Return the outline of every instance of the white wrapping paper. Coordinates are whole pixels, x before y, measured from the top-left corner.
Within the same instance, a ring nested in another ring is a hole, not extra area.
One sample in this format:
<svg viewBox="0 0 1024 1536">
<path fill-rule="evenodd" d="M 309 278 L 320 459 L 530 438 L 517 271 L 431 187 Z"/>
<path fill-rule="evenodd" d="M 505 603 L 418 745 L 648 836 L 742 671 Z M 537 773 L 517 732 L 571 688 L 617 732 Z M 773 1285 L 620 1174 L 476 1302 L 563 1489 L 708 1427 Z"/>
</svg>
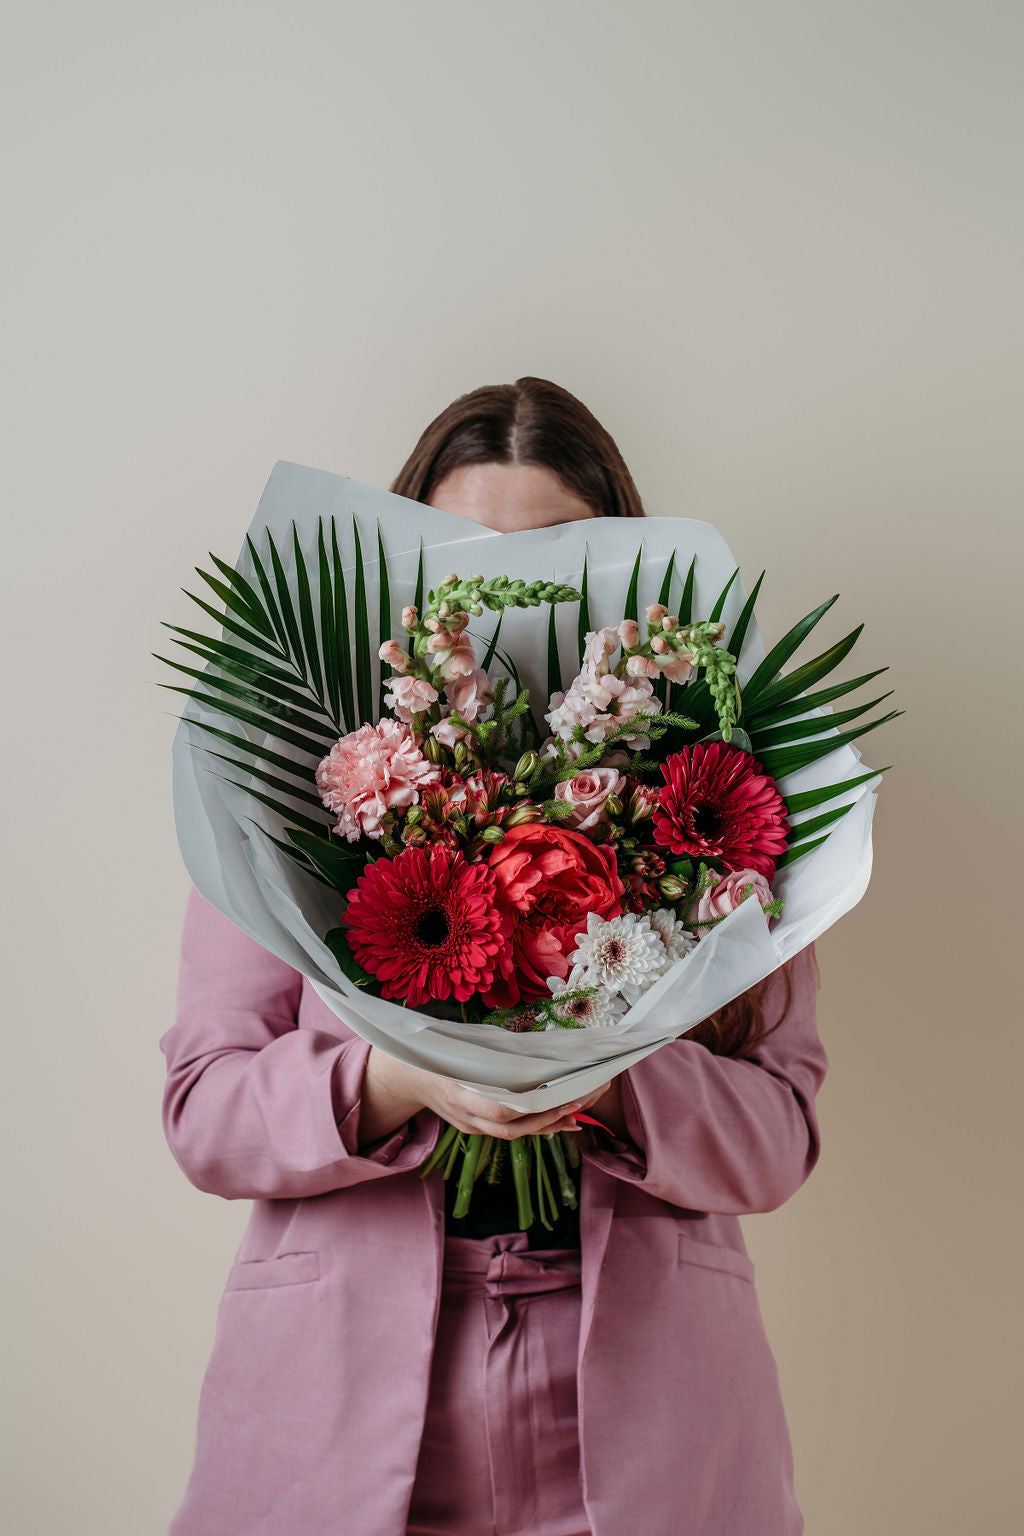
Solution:
<svg viewBox="0 0 1024 1536">
<path fill-rule="evenodd" d="M 368 994 L 345 976 L 321 936 L 340 922 L 340 898 L 301 868 L 263 832 L 282 838 L 282 818 L 221 775 L 245 782 L 248 776 L 202 749 L 225 747 L 191 723 L 205 721 L 262 742 L 270 739 L 190 696 L 172 744 L 173 811 L 182 857 L 193 883 L 214 906 L 261 945 L 308 977 L 322 1000 L 357 1033 L 395 1058 L 447 1075 L 520 1111 L 541 1111 L 588 1092 L 708 1017 L 813 941 L 856 904 L 868 885 L 872 859 L 871 834 L 877 780 L 868 781 L 829 804 L 857 801 L 820 846 L 777 872 L 771 888 L 787 905 L 772 930 L 755 899 L 746 900 L 649 989 L 617 1025 L 611 1028 L 514 1034 L 495 1026 L 444 1021 Z M 400 609 L 413 598 L 421 540 L 424 551 L 425 592 L 451 572 L 554 580 L 579 586 L 585 553 L 592 627 L 618 623 L 637 545 L 644 542 L 639 606 L 656 601 L 669 554 L 676 549 L 674 603 L 692 558 L 696 554 L 693 619 L 704 619 L 737 564 L 721 535 L 709 523 L 679 518 L 593 519 L 506 535 L 343 476 L 280 460 L 274 467 L 248 531 L 263 559 L 269 526 L 290 576 L 293 518 L 316 596 L 317 519 L 335 517 L 348 581 L 353 570 L 352 515 L 360 529 L 370 615 L 378 613 L 377 526 L 387 551 L 394 635 L 401 640 Z M 514 657 L 539 721 L 546 706 L 547 607 L 506 611 L 499 645 Z M 867 771 L 855 744 L 845 744 L 810 766 L 777 781 L 784 794 L 852 778 Z M 556 608 L 565 686 L 575 672 L 577 604 Z M 755 621 L 749 624 L 738 666 L 740 688 L 766 653 Z M 735 578 L 722 616 L 730 630 L 749 594 Z M 470 624 L 481 655 L 497 616 L 486 613 Z M 256 583 L 248 546 L 244 543 L 235 568 Z M 676 692 L 673 706 L 685 712 L 685 692 Z M 295 756 L 295 749 L 276 741 L 274 749 Z M 831 708 L 812 710 L 827 722 Z M 379 667 L 373 655 L 374 698 Z"/>
</svg>

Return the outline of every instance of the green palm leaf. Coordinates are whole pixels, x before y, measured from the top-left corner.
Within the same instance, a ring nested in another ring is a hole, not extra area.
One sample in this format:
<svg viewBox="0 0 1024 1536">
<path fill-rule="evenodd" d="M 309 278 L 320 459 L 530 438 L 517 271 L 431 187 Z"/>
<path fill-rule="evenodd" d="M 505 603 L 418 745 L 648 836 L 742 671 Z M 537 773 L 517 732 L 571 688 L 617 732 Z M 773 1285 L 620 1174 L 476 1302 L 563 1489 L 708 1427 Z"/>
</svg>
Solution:
<svg viewBox="0 0 1024 1536">
<path fill-rule="evenodd" d="M 825 842 L 829 834 L 827 833 L 820 837 L 798 845 L 790 845 L 776 861 L 776 867 L 780 868 L 792 863 L 797 859 Z"/>
<path fill-rule="evenodd" d="M 279 734 L 278 723 L 284 722 L 294 727 L 316 733 L 325 731 L 324 721 L 288 704 L 279 701 L 265 692 L 237 682 L 231 677 L 195 669 L 173 659 L 150 653 L 177 670 L 201 681 L 208 687 L 220 690 L 231 700 L 236 700 L 264 711 L 265 727 L 273 734 Z M 217 708 L 227 709 L 227 703 L 219 700 Z"/>
<path fill-rule="evenodd" d="M 842 804 L 817 816 L 795 824 L 791 824 L 792 832 L 792 839 L 790 847 L 800 843 L 822 828 L 832 824 L 843 817 L 858 802 L 854 801 Z"/>
<path fill-rule="evenodd" d="M 302 645 L 298 622 L 296 616 L 283 565 L 272 536 L 268 527 L 267 533 L 278 600 L 287 638 L 289 652 L 295 665 L 306 682 Z"/>
<path fill-rule="evenodd" d="M 582 668 L 585 649 L 586 636 L 590 631 L 591 625 L 588 590 L 588 554 L 585 554 L 581 583 L 581 595 L 578 612 L 578 666 Z"/>
<path fill-rule="evenodd" d="M 765 573 L 763 570 L 749 596 L 739 616 L 732 632 L 727 638 L 724 646 L 738 661 Z"/>
<path fill-rule="evenodd" d="M 732 574 L 716 600 L 709 617 L 709 622 L 718 622 L 721 618 L 728 592 L 739 573 L 738 566 Z"/>
<path fill-rule="evenodd" d="M 229 585 L 210 575 L 197 565 L 195 570 L 227 608 L 252 627 L 261 631 L 267 639 L 273 639 L 273 632 L 262 613 L 251 609 L 248 601 Z"/>
<path fill-rule="evenodd" d="M 689 624 L 692 620 L 692 609 L 695 573 L 696 555 L 693 555 L 685 580 L 681 598 L 678 616 L 681 625 Z"/>
<path fill-rule="evenodd" d="M 787 812 L 791 815 L 824 803 L 838 795 L 854 788 L 887 771 L 893 765 L 888 765 L 884 769 L 870 770 L 853 778 L 827 786 L 823 786 L 791 794 L 784 796 Z"/>
<path fill-rule="evenodd" d="M 243 723 L 251 725 L 289 744 L 319 760 L 329 752 L 332 743 L 321 738 L 309 737 L 276 719 L 269 721 L 265 714 L 247 708 L 229 698 L 222 698 L 173 684 L 158 684 L 157 686 L 185 694 Z M 205 674 L 195 674 L 205 681 Z"/>
<path fill-rule="evenodd" d="M 337 638 L 335 626 L 335 597 L 331 566 L 327 553 L 324 535 L 323 520 L 321 516 L 318 520 L 318 554 L 320 629 L 324 673 L 333 724 L 338 735 L 343 734 L 340 680 L 337 664 Z"/>
<path fill-rule="evenodd" d="M 248 532 L 246 540 L 261 592 L 265 611 L 271 621 L 280 646 L 284 653 L 288 652 L 288 636 L 266 568 Z"/>
<path fill-rule="evenodd" d="M 162 625 L 174 633 L 186 636 L 197 644 L 187 648 L 195 650 L 199 644 L 210 653 L 211 659 L 222 665 L 231 662 L 254 669 L 259 669 L 261 675 L 268 678 L 274 678 L 286 683 L 294 683 L 294 674 L 254 653 L 233 645 L 219 637 L 213 637 L 160 620 Z"/>
<path fill-rule="evenodd" d="M 670 555 L 660 589 L 658 601 L 662 606 L 668 607 L 676 552 L 673 550 Z"/>
<path fill-rule="evenodd" d="M 492 662 L 496 651 L 502 623 L 506 609 L 499 610 L 497 621 L 486 650 L 481 666 L 484 671 L 489 671 Z"/>
<path fill-rule="evenodd" d="M 745 710 L 749 715 L 754 702 L 773 680 L 810 631 L 837 599 L 840 594 L 835 594 L 792 627 L 768 653 L 747 682 L 743 691 Z"/>
<path fill-rule="evenodd" d="M 757 709 L 751 712 L 758 729 L 783 723 L 809 710 L 829 704 L 887 670 L 885 666 L 843 683 L 789 700 L 773 709 L 764 711 Z"/>
<path fill-rule="evenodd" d="M 271 695 L 285 704 L 304 711 L 309 702 L 308 694 L 294 686 L 285 673 L 282 681 L 282 669 L 264 667 L 259 658 L 253 658 L 251 653 L 245 661 L 225 654 L 223 646 L 212 643 L 197 644 L 175 639 L 173 642 L 215 664 L 225 673 L 247 688 L 255 702 L 262 692 Z M 206 680 L 213 685 L 215 679 L 211 677 Z"/>
<path fill-rule="evenodd" d="M 252 756 L 258 760 L 269 763 L 298 778 L 307 785 L 314 780 L 314 771 L 290 757 L 275 752 L 264 744 L 256 744 L 246 737 L 237 735 L 190 717 L 178 716 L 179 720 L 187 718 L 191 728 L 204 731 Z M 253 771 L 248 764 L 238 762 L 237 766 Z"/>
<path fill-rule="evenodd" d="M 378 655 L 381 646 L 392 637 L 392 629 L 389 571 L 379 520 L 377 527 L 378 541 L 379 585 Z M 385 696 L 388 680 L 393 673 L 390 665 L 380 661 L 378 720 L 386 715 Z"/>
<path fill-rule="evenodd" d="M 642 556 L 642 544 L 636 557 L 628 586 L 623 608 L 623 614 L 624 618 L 636 621 L 638 617 L 638 593 L 639 579 Z"/>
<path fill-rule="evenodd" d="M 340 685 L 343 712 L 346 732 L 352 732 L 357 725 L 352 676 L 351 643 L 349 626 L 347 590 L 338 541 L 336 523 L 332 517 L 332 559 L 335 606 L 334 630 L 337 649 L 335 663 Z"/>
<path fill-rule="evenodd" d="M 369 645 L 369 634 L 364 565 L 357 523 L 353 520 L 352 524 L 355 549 L 354 608 L 356 658 L 356 687 L 359 725 L 373 722 Z"/>
<path fill-rule="evenodd" d="M 287 647 L 282 648 L 267 640 L 264 636 L 241 624 L 227 612 L 221 614 L 204 600 L 182 587 L 184 593 L 225 630 L 244 639 L 255 648 L 285 660 L 287 653 Z"/>
<path fill-rule="evenodd" d="M 562 686 L 555 618 L 555 605 L 551 604 L 548 610 L 547 653 L 547 684 L 549 697 L 556 692 L 560 691 Z"/>
<path fill-rule="evenodd" d="M 815 736 L 848 723 L 890 696 L 894 690 L 888 692 L 854 708 L 826 715 L 818 715 L 769 727 L 750 725 L 750 737 L 755 755 L 788 742 Z"/>
<path fill-rule="evenodd" d="M 289 784 L 284 780 L 242 760 L 214 751 L 210 748 L 202 747 L 200 749 L 238 769 L 251 774 L 270 787 L 278 790 L 286 796 L 306 804 L 323 813 L 323 803 L 319 796 Z M 293 813 L 291 807 L 283 801 L 275 802 L 275 807 L 284 820 Z"/>
<path fill-rule="evenodd" d="M 247 580 L 237 570 L 209 551 L 211 559 L 235 589 L 252 616 L 250 620 L 254 627 L 259 628 L 270 638 L 274 638 L 274 631 L 268 620 L 260 598 Z"/>
<path fill-rule="evenodd" d="M 857 729 L 839 733 L 799 746 L 787 746 L 769 750 L 760 756 L 759 760 L 765 772 L 778 780 L 814 762 L 901 714 L 903 710 L 896 710 Z"/>
<path fill-rule="evenodd" d="M 300 621 L 306 667 L 312 692 L 326 715 L 327 711 L 324 699 L 317 630 L 314 614 L 309 579 L 304 557 L 299 542 L 296 523 L 293 518 L 293 554 Z"/>
<path fill-rule="evenodd" d="M 333 888 L 345 896 L 351 891 L 360 870 L 366 861 L 364 853 L 323 833 L 312 833 L 303 828 L 286 826 L 284 830 L 285 834 Z"/>
<path fill-rule="evenodd" d="M 751 702 L 748 685 L 746 695 L 749 718 L 755 719 L 764 711 L 774 710 L 835 669 L 852 648 L 863 628 L 861 624 L 835 644 L 808 662 L 757 693 Z"/>
</svg>

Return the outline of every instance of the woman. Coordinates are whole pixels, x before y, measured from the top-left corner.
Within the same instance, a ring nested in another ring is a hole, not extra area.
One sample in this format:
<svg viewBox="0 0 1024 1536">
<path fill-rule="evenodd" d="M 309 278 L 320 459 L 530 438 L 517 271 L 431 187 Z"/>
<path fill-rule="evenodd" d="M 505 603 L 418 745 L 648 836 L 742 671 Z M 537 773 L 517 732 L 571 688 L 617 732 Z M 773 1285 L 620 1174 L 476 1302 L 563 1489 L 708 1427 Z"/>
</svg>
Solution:
<svg viewBox="0 0 1024 1536">
<path fill-rule="evenodd" d="M 195 1465 L 168 1536 L 734 1536 L 798 1536 L 803 1528 L 776 1365 L 764 1329 L 738 1216 L 776 1209 L 805 1182 L 821 1152 L 815 1100 L 829 1063 L 816 1028 L 817 973 L 813 946 L 695 1030 L 651 1054 L 584 1099 L 544 1113 L 518 1114 L 443 1077 L 406 1066 L 365 1043 L 323 1003 L 302 976 L 244 934 L 192 889 L 184 918 L 176 1021 L 159 1042 L 168 1062 L 162 1121 L 173 1156 L 198 1189 L 255 1203 L 220 1302 L 216 1335 L 200 1398 Z M 644 515 L 636 488 L 611 438 L 578 399 L 548 381 L 528 378 L 461 396 L 429 426 L 391 490 L 506 532 L 586 517 Z M 453 1222 L 450 1191 L 439 1171 L 419 1177 L 444 1122 L 505 1138 L 574 1127 L 582 1154 L 579 1215 L 565 1214 L 555 1232 L 516 1230 L 512 1203 Z M 611 1133 L 575 1124 L 571 1111 L 585 1106 Z"/>
</svg>

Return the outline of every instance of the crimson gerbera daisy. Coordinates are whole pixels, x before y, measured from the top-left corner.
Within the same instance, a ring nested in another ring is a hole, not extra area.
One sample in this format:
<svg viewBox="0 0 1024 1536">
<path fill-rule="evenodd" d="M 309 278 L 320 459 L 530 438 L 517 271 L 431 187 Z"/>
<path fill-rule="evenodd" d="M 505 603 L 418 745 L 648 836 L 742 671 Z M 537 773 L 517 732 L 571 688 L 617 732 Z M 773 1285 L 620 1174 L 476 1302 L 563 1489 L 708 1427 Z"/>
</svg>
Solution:
<svg viewBox="0 0 1024 1536">
<path fill-rule="evenodd" d="M 757 869 L 768 881 L 774 876 L 777 860 L 787 846 L 786 806 L 774 780 L 762 771 L 752 754 L 723 742 L 697 743 L 669 756 L 660 768 L 667 784 L 661 789 L 654 813 L 654 840 L 676 854 L 718 859 L 728 869 Z"/>
<path fill-rule="evenodd" d="M 485 864 L 469 865 L 461 854 L 436 845 L 428 854 L 423 848 L 407 849 L 392 859 L 382 858 L 367 866 L 348 902 L 346 920 L 348 941 L 357 963 L 380 981 L 384 999 L 402 999 L 413 1007 L 449 997 L 464 1002 L 477 991 L 489 989 L 501 967 L 510 968 L 511 918 L 497 902 L 493 875 Z"/>
</svg>

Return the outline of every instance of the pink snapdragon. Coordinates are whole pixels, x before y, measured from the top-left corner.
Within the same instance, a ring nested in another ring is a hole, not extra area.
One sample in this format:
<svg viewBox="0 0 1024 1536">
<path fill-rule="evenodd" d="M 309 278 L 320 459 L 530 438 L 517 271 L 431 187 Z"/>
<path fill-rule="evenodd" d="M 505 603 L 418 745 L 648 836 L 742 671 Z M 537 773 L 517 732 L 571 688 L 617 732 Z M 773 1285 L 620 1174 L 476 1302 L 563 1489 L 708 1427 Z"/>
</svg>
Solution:
<svg viewBox="0 0 1024 1536">
<path fill-rule="evenodd" d="M 333 830 L 351 842 L 363 835 L 374 839 L 383 836 L 382 817 L 389 811 L 406 809 L 418 801 L 419 791 L 438 781 L 440 771 L 423 756 L 408 725 L 384 718 L 376 725 L 365 725 L 339 739 L 316 769 L 316 785 L 326 807 L 339 818 Z"/>
<path fill-rule="evenodd" d="M 582 725 L 585 739 L 595 743 L 604 742 L 617 727 L 642 713 L 654 715 L 661 711 L 661 701 L 653 697 L 653 686 L 648 678 L 618 677 L 608 671 L 600 672 L 594 664 L 587 662 L 566 693 L 553 693 L 545 718 L 553 734 L 572 746 L 572 738 L 577 725 Z M 636 748 L 647 741 L 641 730 L 635 735 L 625 735 L 618 738 L 623 744 Z"/>
<path fill-rule="evenodd" d="M 482 668 L 476 668 L 469 676 L 457 676 L 445 684 L 445 694 L 449 707 L 468 723 L 475 723 L 490 701 L 491 697 L 488 675 Z M 431 733 L 442 745 L 452 748 L 460 741 L 469 743 L 473 734 L 449 719 L 445 719 L 431 727 Z"/>
<path fill-rule="evenodd" d="M 401 722 L 412 724 L 439 699 L 439 692 L 425 679 L 409 675 L 399 675 L 388 679 L 387 686 L 389 691 L 385 693 L 385 702 Z"/>
</svg>

